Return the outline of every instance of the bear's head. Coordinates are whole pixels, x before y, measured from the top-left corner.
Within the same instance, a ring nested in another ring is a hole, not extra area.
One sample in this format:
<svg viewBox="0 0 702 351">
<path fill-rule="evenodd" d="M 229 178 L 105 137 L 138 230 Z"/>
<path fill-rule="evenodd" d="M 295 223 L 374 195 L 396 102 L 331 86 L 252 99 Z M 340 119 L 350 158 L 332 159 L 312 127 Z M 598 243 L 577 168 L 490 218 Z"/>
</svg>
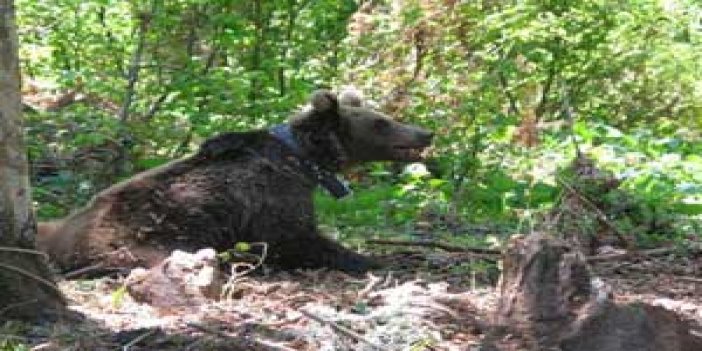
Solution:
<svg viewBox="0 0 702 351">
<path fill-rule="evenodd" d="M 360 94 L 353 90 L 347 90 L 338 95 L 326 90 L 318 90 L 312 94 L 309 106 L 291 120 L 291 126 L 298 141 L 307 155 L 328 167 L 339 169 L 359 162 L 378 161 L 418 161 L 422 159 L 422 151 L 431 144 L 433 133 L 424 129 L 395 121 L 383 113 L 364 106 Z"/>
</svg>

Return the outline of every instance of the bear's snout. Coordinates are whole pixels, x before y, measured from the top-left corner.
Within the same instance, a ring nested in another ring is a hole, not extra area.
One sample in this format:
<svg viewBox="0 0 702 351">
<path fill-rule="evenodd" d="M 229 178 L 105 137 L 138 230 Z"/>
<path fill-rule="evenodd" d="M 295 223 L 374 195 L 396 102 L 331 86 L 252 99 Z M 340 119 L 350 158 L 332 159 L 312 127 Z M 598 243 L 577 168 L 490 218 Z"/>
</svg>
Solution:
<svg viewBox="0 0 702 351">
<path fill-rule="evenodd" d="M 417 147 L 425 147 L 429 146 L 432 142 L 434 135 L 432 131 L 424 129 L 419 127 L 413 126 L 406 126 L 406 134 L 407 139 L 405 141 L 408 145 L 406 146 Z"/>
<path fill-rule="evenodd" d="M 427 130 L 422 129 L 418 129 L 417 134 L 417 139 L 421 141 L 420 142 L 425 144 L 427 145 L 431 144 L 432 141 L 434 136 L 434 132 Z"/>
</svg>

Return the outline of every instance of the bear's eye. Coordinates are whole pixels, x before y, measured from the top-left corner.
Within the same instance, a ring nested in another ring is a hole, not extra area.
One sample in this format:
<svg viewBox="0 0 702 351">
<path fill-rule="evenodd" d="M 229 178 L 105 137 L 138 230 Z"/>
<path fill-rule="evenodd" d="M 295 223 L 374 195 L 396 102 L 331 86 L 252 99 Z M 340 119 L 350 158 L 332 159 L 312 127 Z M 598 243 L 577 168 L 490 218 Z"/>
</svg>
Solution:
<svg viewBox="0 0 702 351">
<path fill-rule="evenodd" d="M 382 119 L 378 119 L 374 120 L 374 128 L 376 131 L 383 132 L 387 131 L 390 127 L 390 123 L 388 120 Z"/>
</svg>

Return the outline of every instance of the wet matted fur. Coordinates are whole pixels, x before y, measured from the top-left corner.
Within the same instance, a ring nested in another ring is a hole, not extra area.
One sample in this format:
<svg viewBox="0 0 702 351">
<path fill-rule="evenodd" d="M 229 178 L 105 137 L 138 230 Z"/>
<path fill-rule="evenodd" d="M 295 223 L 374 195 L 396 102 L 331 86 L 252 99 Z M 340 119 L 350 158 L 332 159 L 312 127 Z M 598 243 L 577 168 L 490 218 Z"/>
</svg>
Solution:
<svg viewBox="0 0 702 351">
<path fill-rule="evenodd" d="M 317 229 L 313 204 L 313 191 L 319 182 L 319 174 L 331 174 L 358 162 L 393 160 L 406 161 L 419 160 L 420 151 L 430 144 L 433 133 L 394 121 L 381 113 L 363 106 L 359 97 L 347 92 L 338 97 L 327 91 L 316 91 L 311 98 L 311 105 L 292 117 L 288 125 L 292 140 L 284 140 L 267 130 L 223 134 L 206 141 L 197 154 L 137 175 L 100 193 L 85 207 L 62 221 L 40 224 L 38 247 L 49 254 L 62 269 L 70 269 L 95 264 L 111 267 L 151 266 L 176 249 L 193 251 L 207 246 L 220 250 L 232 249 L 238 242 L 265 242 L 268 246 L 267 262 L 285 268 L 325 266 L 348 271 L 362 271 L 369 268 L 370 260 L 321 235 Z M 292 150 L 289 141 L 293 143 L 297 150 Z"/>
</svg>

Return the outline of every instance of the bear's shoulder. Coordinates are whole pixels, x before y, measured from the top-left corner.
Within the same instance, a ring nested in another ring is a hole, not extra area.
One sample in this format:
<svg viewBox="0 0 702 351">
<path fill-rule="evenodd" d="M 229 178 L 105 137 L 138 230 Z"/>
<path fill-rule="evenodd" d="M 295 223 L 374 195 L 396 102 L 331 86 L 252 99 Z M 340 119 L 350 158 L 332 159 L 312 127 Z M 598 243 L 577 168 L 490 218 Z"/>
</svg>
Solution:
<svg viewBox="0 0 702 351">
<path fill-rule="evenodd" d="M 263 147 L 266 142 L 271 138 L 269 132 L 265 130 L 256 130 L 245 132 L 229 132 L 218 135 L 208 139 L 201 145 L 199 150 L 196 155 L 197 158 L 203 158 L 210 159 L 235 156 L 238 154 L 242 154 L 245 149 L 257 149 Z"/>
</svg>

